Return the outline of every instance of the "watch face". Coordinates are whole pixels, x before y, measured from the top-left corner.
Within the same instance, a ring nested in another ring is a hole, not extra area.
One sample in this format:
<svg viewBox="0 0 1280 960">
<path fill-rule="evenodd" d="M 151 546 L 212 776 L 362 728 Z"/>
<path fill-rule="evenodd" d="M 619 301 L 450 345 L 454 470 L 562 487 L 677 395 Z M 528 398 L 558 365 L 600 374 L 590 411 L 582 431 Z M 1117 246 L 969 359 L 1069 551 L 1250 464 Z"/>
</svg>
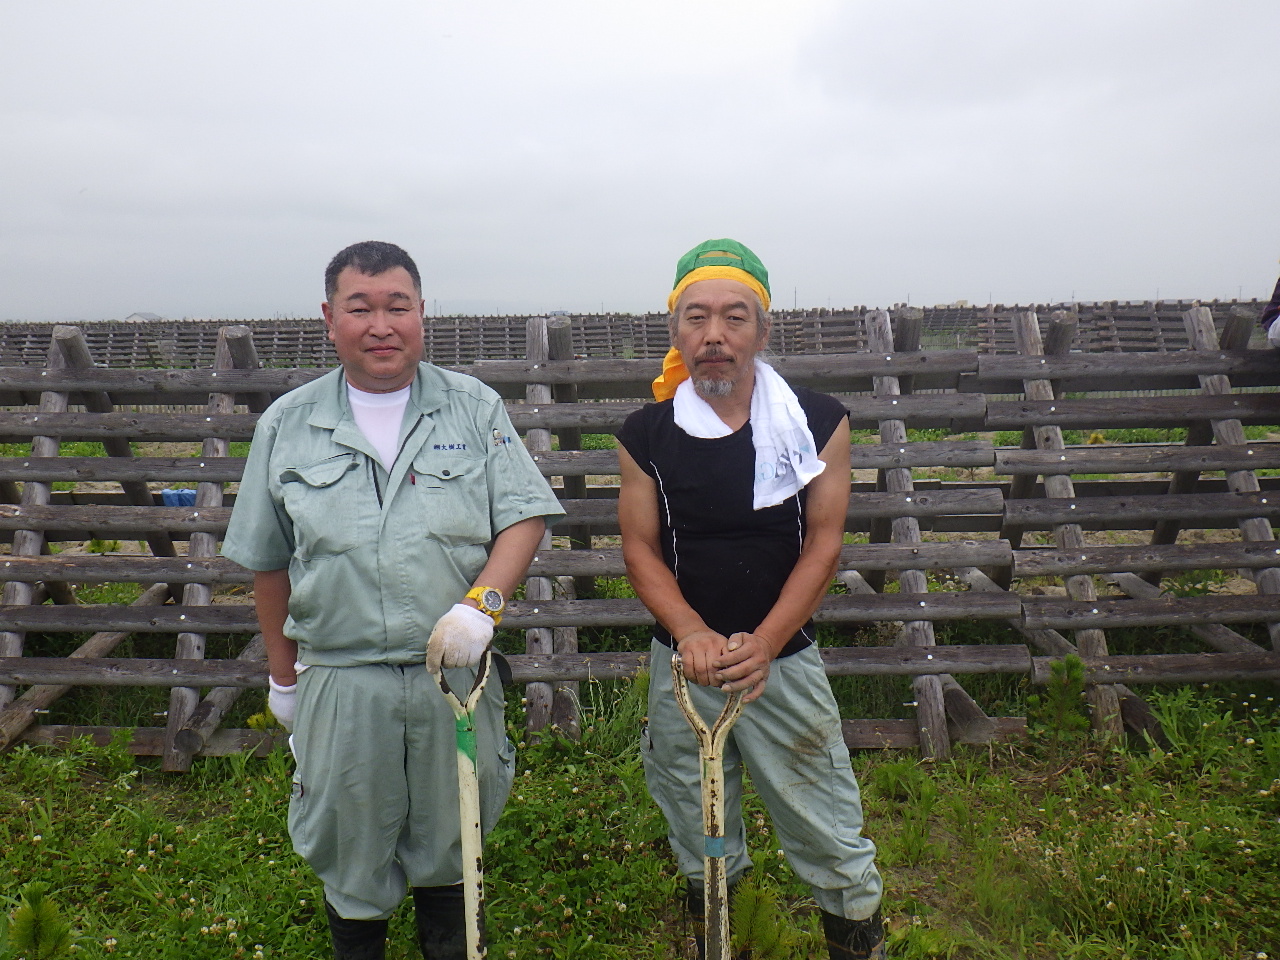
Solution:
<svg viewBox="0 0 1280 960">
<path fill-rule="evenodd" d="M 497 611 L 502 609 L 504 605 L 504 601 L 501 592 L 495 589 L 490 588 L 483 591 L 481 598 L 481 602 L 485 608 L 491 611 Z"/>
</svg>

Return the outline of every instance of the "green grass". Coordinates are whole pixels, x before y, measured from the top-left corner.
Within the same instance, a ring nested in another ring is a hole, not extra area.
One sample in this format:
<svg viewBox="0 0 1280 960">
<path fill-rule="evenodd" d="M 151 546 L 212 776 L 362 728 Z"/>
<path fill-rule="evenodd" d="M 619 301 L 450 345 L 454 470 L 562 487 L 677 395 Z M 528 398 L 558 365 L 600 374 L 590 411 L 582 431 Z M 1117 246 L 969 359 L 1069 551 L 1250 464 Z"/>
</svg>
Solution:
<svg viewBox="0 0 1280 960">
<path fill-rule="evenodd" d="M 911 755 L 876 751 L 854 757 L 864 796 L 867 832 L 878 843 L 893 955 L 902 960 L 935 957 L 989 960 L 1252 958 L 1280 942 L 1274 876 L 1280 861 L 1275 826 L 1280 810 L 1280 740 L 1273 701 L 1184 690 L 1152 697 L 1174 747 L 1103 749 L 1082 735 L 1067 761 L 1039 748 L 960 749 L 950 762 L 923 764 Z M 64 752 L 21 746 L 0 757 L 0 841 L 7 853 L 0 879 L 0 910 L 11 913 L 24 883 L 42 881 L 78 935 L 78 956 L 200 960 L 327 957 L 320 885 L 291 849 L 284 824 L 292 763 L 287 753 L 199 760 L 191 774 L 173 778 L 128 755 L 121 742 L 101 748 L 83 742 Z M 584 684 L 584 736 L 577 744 L 552 735 L 522 749 L 513 796 L 485 851 L 492 958 L 673 959 L 686 956 L 688 929 L 661 816 L 646 794 L 638 750 L 645 695 L 642 683 Z M 756 876 L 779 895 L 797 944 L 790 958 L 821 957 L 812 900 L 784 862 L 757 796 L 748 791 L 746 817 Z M 390 959 L 417 957 L 407 905 L 392 919 Z M 508 717 L 520 721 L 516 690 Z"/>
</svg>

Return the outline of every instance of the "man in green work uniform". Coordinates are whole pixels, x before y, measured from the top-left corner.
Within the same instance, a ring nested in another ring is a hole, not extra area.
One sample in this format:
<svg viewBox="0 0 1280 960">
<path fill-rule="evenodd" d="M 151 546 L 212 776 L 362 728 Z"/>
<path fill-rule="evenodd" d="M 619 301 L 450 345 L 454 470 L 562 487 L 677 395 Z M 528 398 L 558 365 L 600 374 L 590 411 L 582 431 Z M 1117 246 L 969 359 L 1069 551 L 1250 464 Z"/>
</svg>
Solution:
<svg viewBox="0 0 1280 960">
<path fill-rule="evenodd" d="M 394 244 L 365 241 L 340 251 L 326 269 L 324 318 L 341 367 L 275 401 L 259 420 L 222 553 L 255 572 L 255 605 L 268 651 L 272 712 L 289 729 L 297 764 L 288 822 L 292 841 L 323 881 L 331 935 L 337 960 L 382 959 L 389 915 L 412 888 L 420 946 L 427 960 L 462 960 L 465 946 L 454 717 L 423 661 L 445 668 L 451 688 L 468 690 L 505 601 L 524 575 L 545 530 L 545 519 L 564 513 L 520 441 L 497 394 L 477 380 L 424 363 L 422 282 L 413 260 Z M 482 823 L 487 832 L 504 806 L 513 776 L 513 748 L 504 734 L 502 690 L 493 683 L 476 709 Z"/>
</svg>

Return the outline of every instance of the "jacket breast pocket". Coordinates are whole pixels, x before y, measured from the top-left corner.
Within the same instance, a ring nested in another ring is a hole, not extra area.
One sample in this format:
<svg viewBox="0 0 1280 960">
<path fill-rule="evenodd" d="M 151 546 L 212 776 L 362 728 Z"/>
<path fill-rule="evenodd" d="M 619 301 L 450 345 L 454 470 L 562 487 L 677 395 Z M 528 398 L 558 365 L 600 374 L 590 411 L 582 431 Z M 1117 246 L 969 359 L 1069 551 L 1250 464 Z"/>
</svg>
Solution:
<svg viewBox="0 0 1280 960">
<path fill-rule="evenodd" d="M 296 552 L 301 559 L 308 560 L 343 554 L 357 545 L 357 512 L 361 495 L 359 468 L 362 460 L 355 454 L 342 454 L 303 465 L 284 469 L 279 477 L 286 509 L 293 521 Z"/>
<path fill-rule="evenodd" d="M 415 481 L 425 536 L 451 546 L 487 543 L 492 537 L 486 469 L 486 461 L 481 458 L 452 456 L 446 458 L 423 453 L 414 461 Z"/>
</svg>

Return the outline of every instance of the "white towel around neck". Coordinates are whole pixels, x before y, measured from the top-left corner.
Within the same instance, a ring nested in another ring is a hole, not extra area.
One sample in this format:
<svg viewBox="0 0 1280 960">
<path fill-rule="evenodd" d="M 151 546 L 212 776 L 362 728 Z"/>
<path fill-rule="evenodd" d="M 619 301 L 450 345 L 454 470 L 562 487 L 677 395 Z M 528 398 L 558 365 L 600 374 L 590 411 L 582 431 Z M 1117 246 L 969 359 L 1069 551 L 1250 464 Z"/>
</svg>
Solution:
<svg viewBox="0 0 1280 960">
<path fill-rule="evenodd" d="M 756 357 L 754 383 L 750 411 L 755 459 L 753 509 L 758 510 L 779 504 L 795 494 L 823 471 L 825 463 L 820 460 L 804 413 L 792 389 L 770 365 Z M 734 432 L 720 418 L 711 406 L 696 390 L 692 381 L 687 379 L 679 384 L 674 397 L 675 424 L 691 436 L 706 439 L 720 438 Z"/>
</svg>

